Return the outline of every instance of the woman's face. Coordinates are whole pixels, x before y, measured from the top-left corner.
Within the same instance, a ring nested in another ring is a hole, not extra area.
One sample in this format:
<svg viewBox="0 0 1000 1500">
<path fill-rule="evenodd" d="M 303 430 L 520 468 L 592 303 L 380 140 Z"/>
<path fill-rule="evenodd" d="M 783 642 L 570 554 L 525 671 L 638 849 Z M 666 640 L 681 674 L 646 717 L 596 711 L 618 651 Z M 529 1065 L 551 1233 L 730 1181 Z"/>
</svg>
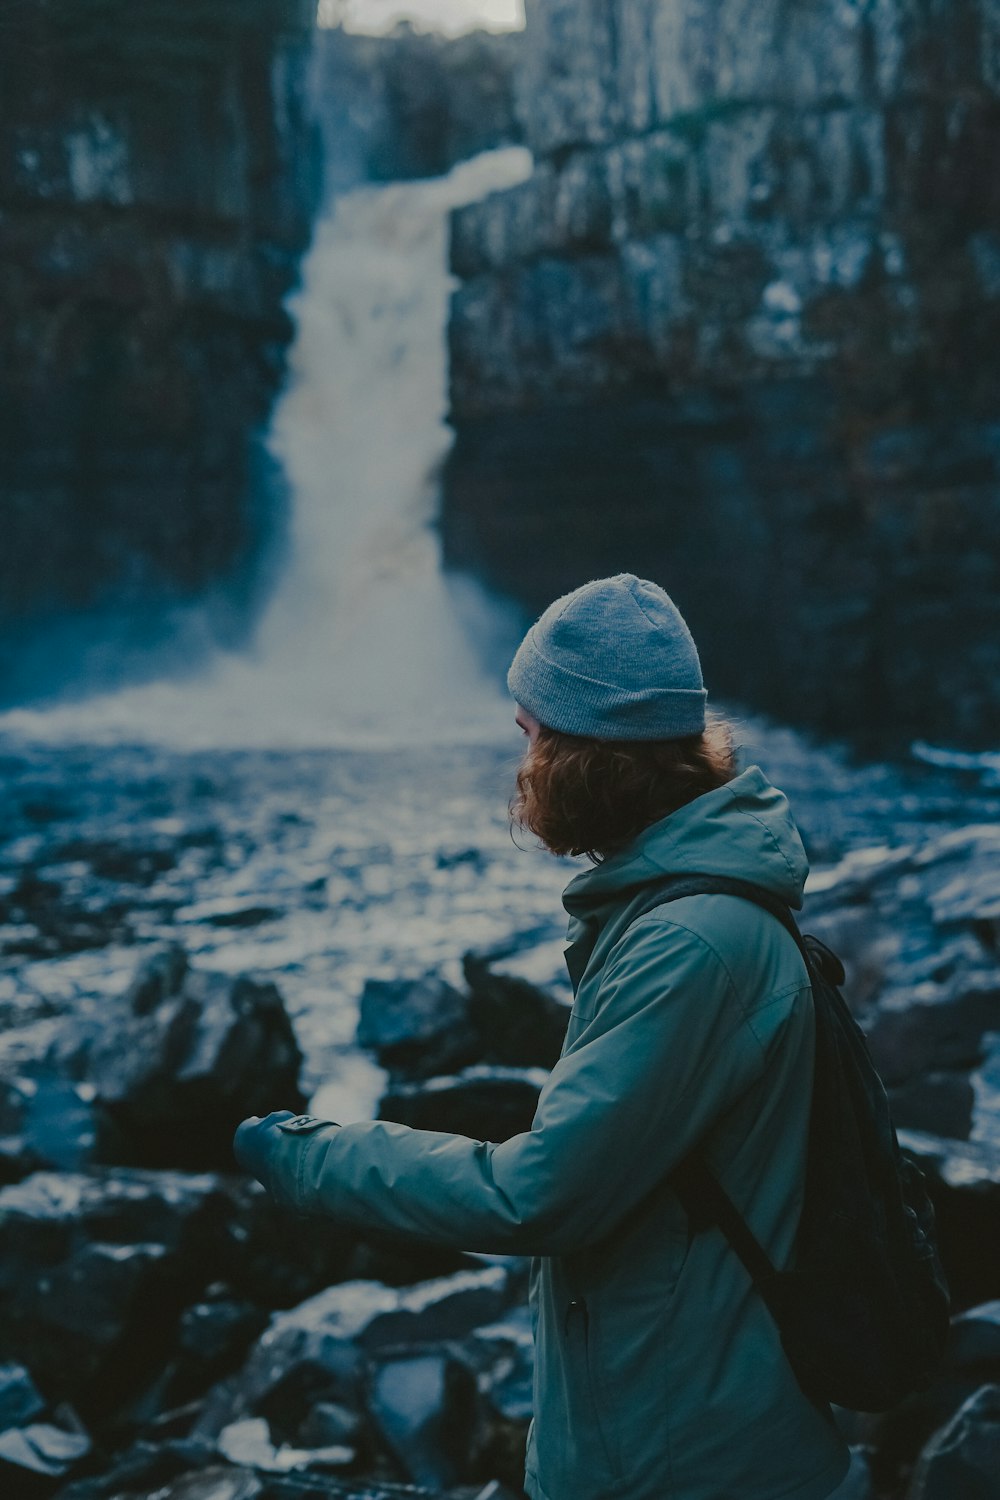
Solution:
<svg viewBox="0 0 1000 1500">
<path fill-rule="evenodd" d="M 528 711 L 517 703 L 515 721 L 527 738 L 530 746 L 534 744 L 541 726 L 538 720 L 533 717 Z"/>
</svg>

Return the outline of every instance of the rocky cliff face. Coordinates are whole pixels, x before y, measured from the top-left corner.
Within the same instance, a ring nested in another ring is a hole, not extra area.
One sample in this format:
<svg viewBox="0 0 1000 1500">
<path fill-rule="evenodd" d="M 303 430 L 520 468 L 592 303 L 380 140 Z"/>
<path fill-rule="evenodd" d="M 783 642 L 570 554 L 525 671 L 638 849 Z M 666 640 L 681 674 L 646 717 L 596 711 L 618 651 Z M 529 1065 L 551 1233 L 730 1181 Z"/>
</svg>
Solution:
<svg viewBox="0 0 1000 1500">
<path fill-rule="evenodd" d="M 70 0 L 33 0 L 3 11 L 0 51 L 0 436 L 0 700 L 23 701 L 42 686 L 54 655 L 64 672 L 119 679 L 129 671 L 129 654 L 158 638 L 163 612 L 228 579 L 239 583 L 217 611 L 216 627 L 235 631 L 258 582 L 254 564 L 276 513 L 273 475 L 256 440 L 274 399 L 292 329 L 281 302 L 294 283 L 319 193 L 318 136 L 306 113 L 306 74 L 315 8 L 310 0 L 107 0 L 81 7 Z"/>
<path fill-rule="evenodd" d="M 315 77 L 318 112 L 324 136 L 328 187 L 332 190 L 364 180 L 381 181 L 442 175 L 455 163 L 490 148 L 521 141 L 523 128 L 514 103 L 524 34 L 471 32 L 451 38 L 402 24 L 387 35 L 371 36 L 330 28 L 317 32 Z"/>
<path fill-rule="evenodd" d="M 455 214 L 452 264 L 462 280 L 451 314 L 452 409 L 458 437 L 449 471 L 444 523 L 447 554 L 536 605 L 587 577 L 625 567 L 654 575 L 678 597 L 702 645 L 710 689 L 825 728 L 987 740 L 1000 698 L 1000 174 L 1000 7 L 995 0 L 552 0 L 529 6 L 524 111 L 538 169 L 527 183 Z"/>
</svg>

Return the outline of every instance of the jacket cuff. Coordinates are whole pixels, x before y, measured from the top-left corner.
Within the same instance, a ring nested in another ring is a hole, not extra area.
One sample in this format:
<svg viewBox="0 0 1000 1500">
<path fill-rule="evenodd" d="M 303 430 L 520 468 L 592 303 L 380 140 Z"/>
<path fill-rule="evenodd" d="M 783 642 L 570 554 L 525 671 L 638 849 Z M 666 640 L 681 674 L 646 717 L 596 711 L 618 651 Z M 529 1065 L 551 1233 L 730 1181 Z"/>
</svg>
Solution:
<svg viewBox="0 0 1000 1500">
<path fill-rule="evenodd" d="M 265 1186 L 275 1199 L 286 1206 L 297 1209 L 303 1208 L 303 1183 L 307 1159 L 317 1141 L 329 1139 L 331 1133 L 340 1130 L 338 1123 L 305 1116 L 300 1116 L 279 1125 L 274 1131 L 268 1160 Z"/>
</svg>

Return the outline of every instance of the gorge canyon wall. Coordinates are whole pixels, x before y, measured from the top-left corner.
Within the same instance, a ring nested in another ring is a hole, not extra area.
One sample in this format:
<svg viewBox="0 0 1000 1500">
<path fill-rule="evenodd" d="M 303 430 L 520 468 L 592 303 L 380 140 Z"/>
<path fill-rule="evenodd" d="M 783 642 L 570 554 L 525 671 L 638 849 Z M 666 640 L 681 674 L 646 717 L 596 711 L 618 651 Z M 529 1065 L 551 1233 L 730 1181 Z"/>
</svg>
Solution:
<svg viewBox="0 0 1000 1500">
<path fill-rule="evenodd" d="M 0 10 L 0 522 L 0 702 L 23 702 L 44 691 L 52 672 L 63 681 L 117 681 L 145 664 L 170 612 L 217 589 L 209 632 L 240 634 L 261 583 L 260 562 L 281 522 L 280 474 L 259 440 L 278 389 L 293 328 L 282 302 L 296 280 L 321 189 L 318 129 L 308 113 L 307 81 L 315 8 L 310 0 L 102 0 L 82 6 L 70 0 L 32 0 Z"/>
<path fill-rule="evenodd" d="M 457 162 L 498 146 L 521 142 L 523 130 L 516 102 L 524 33 L 473 31 L 450 37 L 402 23 L 386 35 L 355 34 L 334 26 L 317 31 L 315 87 L 325 151 L 327 188 L 331 193 L 361 181 L 386 182 L 443 175 Z"/>
<path fill-rule="evenodd" d="M 589 577 L 622 569 L 653 575 L 677 597 L 700 643 L 710 690 L 800 722 L 861 737 L 934 736 L 960 743 L 990 743 L 1000 701 L 1000 4 L 989 0 L 529 0 L 522 110 L 537 169 L 525 184 L 458 211 L 453 218 L 452 419 L 458 435 L 447 473 L 443 521 L 446 557 L 537 607 Z"/>
</svg>

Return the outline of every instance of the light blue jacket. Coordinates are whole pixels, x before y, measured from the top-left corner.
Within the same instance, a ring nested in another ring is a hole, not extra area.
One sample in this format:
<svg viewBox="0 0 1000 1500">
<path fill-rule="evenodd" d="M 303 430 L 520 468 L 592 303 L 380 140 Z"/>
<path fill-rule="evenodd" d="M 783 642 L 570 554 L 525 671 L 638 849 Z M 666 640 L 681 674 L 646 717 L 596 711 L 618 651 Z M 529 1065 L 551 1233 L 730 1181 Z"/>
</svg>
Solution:
<svg viewBox="0 0 1000 1500">
<path fill-rule="evenodd" d="M 759 882 L 798 908 L 808 866 L 786 799 L 753 767 L 647 829 L 623 851 L 572 879 L 563 897 L 571 917 L 569 962 L 578 979 L 566 1046 L 542 1093 L 531 1131 L 498 1145 L 376 1121 L 280 1136 L 270 1159 L 269 1185 L 286 1202 L 357 1227 L 396 1230 L 463 1249 L 533 1254 L 532 1299 L 536 1324 L 535 1416 L 528 1444 L 526 1489 L 537 1500 L 822 1500 L 845 1476 L 849 1454 L 830 1417 L 801 1395 L 775 1329 L 744 1268 L 718 1230 L 689 1235 L 685 1213 L 664 1178 L 674 1164 L 699 1141 L 727 1191 L 777 1265 L 790 1261 L 801 1202 L 812 1069 L 812 1011 L 807 974 L 795 943 L 772 916 L 733 896 L 687 896 L 628 923 L 648 883 L 674 871 L 725 874 Z"/>
</svg>

